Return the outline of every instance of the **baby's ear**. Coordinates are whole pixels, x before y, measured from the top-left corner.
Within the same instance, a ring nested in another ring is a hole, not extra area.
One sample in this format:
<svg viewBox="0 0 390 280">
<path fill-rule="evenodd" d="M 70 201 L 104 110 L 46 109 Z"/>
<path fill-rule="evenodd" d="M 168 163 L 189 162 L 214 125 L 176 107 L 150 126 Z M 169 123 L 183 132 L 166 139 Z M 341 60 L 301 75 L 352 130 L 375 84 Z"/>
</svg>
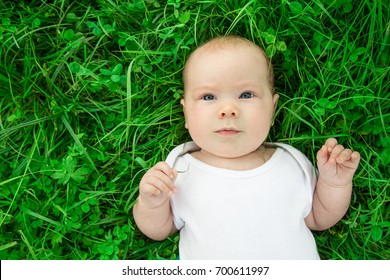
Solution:
<svg viewBox="0 0 390 280">
<path fill-rule="evenodd" d="M 188 129 L 187 120 L 185 108 L 185 102 L 184 98 L 180 100 L 180 103 L 183 107 L 183 111 L 185 120 L 185 128 Z"/>
<path fill-rule="evenodd" d="M 279 97 L 279 95 L 275 93 L 273 96 L 273 104 L 274 114 L 276 111 Z"/>
</svg>

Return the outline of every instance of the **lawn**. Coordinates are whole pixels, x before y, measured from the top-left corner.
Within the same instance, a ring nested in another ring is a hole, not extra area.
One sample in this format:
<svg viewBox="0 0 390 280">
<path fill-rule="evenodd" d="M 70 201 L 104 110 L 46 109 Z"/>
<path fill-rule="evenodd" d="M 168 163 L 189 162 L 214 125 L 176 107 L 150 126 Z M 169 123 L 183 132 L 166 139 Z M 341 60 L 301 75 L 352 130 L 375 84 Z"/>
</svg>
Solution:
<svg viewBox="0 0 390 280">
<path fill-rule="evenodd" d="M 76 1 L 55 0 L 51 1 L 0 1 L 0 259 L 176 259 L 178 254 L 178 236 L 173 236 L 162 242 L 149 241 L 136 227 L 131 212 L 138 194 L 138 183 L 147 169 L 165 158 L 172 148 L 189 139 L 179 101 L 183 93 L 181 75 L 184 63 L 189 54 L 204 41 L 217 35 L 236 34 L 248 38 L 264 48 L 274 64 L 276 91 L 281 96 L 269 140 L 291 144 L 301 150 L 315 163 L 315 154 L 327 137 L 335 137 L 345 146 L 360 152 L 362 160 L 354 179 L 354 189 L 349 211 L 337 225 L 328 230 L 314 233 L 322 259 L 390 259 L 390 5 L 388 0 L 278 1 L 224 1 L 138 0 Z"/>
</svg>

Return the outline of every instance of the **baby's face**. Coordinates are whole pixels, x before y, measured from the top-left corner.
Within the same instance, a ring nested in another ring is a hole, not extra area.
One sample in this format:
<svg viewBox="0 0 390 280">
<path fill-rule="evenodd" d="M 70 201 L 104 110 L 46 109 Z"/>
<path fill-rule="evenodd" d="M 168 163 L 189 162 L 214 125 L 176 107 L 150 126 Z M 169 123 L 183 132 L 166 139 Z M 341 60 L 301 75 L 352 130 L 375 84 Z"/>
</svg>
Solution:
<svg viewBox="0 0 390 280">
<path fill-rule="evenodd" d="M 186 68 L 185 87 L 185 97 L 181 102 L 184 108 L 186 125 L 193 140 L 202 150 L 219 158 L 235 158 L 247 155 L 258 149 L 268 135 L 278 99 L 278 94 L 273 95 L 269 87 L 268 72 L 265 59 L 258 49 L 246 46 L 242 47 L 237 46 L 228 48 L 208 50 L 201 49 L 194 53 Z"/>
</svg>

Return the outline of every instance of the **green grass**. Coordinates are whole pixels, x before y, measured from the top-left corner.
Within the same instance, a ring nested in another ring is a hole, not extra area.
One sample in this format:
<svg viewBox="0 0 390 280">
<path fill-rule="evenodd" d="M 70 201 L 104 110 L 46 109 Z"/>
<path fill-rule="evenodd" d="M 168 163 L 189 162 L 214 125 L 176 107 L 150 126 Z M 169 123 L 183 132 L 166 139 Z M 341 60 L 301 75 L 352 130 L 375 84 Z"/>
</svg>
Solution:
<svg viewBox="0 0 390 280">
<path fill-rule="evenodd" d="M 314 234 L 323 259 L 390 259 L 390 135 L 390 55 L 390 9 L 388 1 L 351 0 L 321 1 L 190 1 L 171 0 L 95 1 L 55 1 L 1 1 L 0 10 L 0 259 L 176 259 L 178 237 L 174 236 L 163 242 L 150 241 L 139 232 L 130 213 L 138 193 L 138 184 L 146 169 L 165 158 L 173 147 L 189 139 L 184 123 L 179 100 L 182 94 L 181 69 L 190 52 L 209 37 L 225 34 L 238 34 L 252 40 L 264 48 L 271 57 L 275 68 L 276 90 L 281 96 L 270 140 L 288 143 L 297 147 L 315 162 L 315 154 L 327 137 L 337 137 L 342 144 L 360 152 L 363 159 L 354 179 L 354 189 L 350 210 L 341 222 L 329 230 Z"/>
</svg>

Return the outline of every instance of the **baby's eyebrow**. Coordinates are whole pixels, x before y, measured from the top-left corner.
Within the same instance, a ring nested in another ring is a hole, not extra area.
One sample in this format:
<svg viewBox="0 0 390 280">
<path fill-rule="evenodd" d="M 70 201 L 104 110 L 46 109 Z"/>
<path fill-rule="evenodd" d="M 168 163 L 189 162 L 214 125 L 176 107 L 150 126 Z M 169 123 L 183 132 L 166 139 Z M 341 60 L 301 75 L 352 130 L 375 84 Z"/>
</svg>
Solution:
<svg viewBox="0 0 390 280">
<path fill-rule="evenodd" d="M 197 92 L 211 92 L 216 90 L 217 86 L 213 84 L 208 84 L 210 85 L 204 85 L 195 87 L 191 89 L 192 91 Z"/>
<path fill-rule="evenodd" d="M 239 83 L 236 85 L 243 88 L 247 87 L 250 88 L 259 88 L 257 87 L 261 86 L 261 84 L 257 82 L 249 81 L 243 81 Z"/>
</svg>

